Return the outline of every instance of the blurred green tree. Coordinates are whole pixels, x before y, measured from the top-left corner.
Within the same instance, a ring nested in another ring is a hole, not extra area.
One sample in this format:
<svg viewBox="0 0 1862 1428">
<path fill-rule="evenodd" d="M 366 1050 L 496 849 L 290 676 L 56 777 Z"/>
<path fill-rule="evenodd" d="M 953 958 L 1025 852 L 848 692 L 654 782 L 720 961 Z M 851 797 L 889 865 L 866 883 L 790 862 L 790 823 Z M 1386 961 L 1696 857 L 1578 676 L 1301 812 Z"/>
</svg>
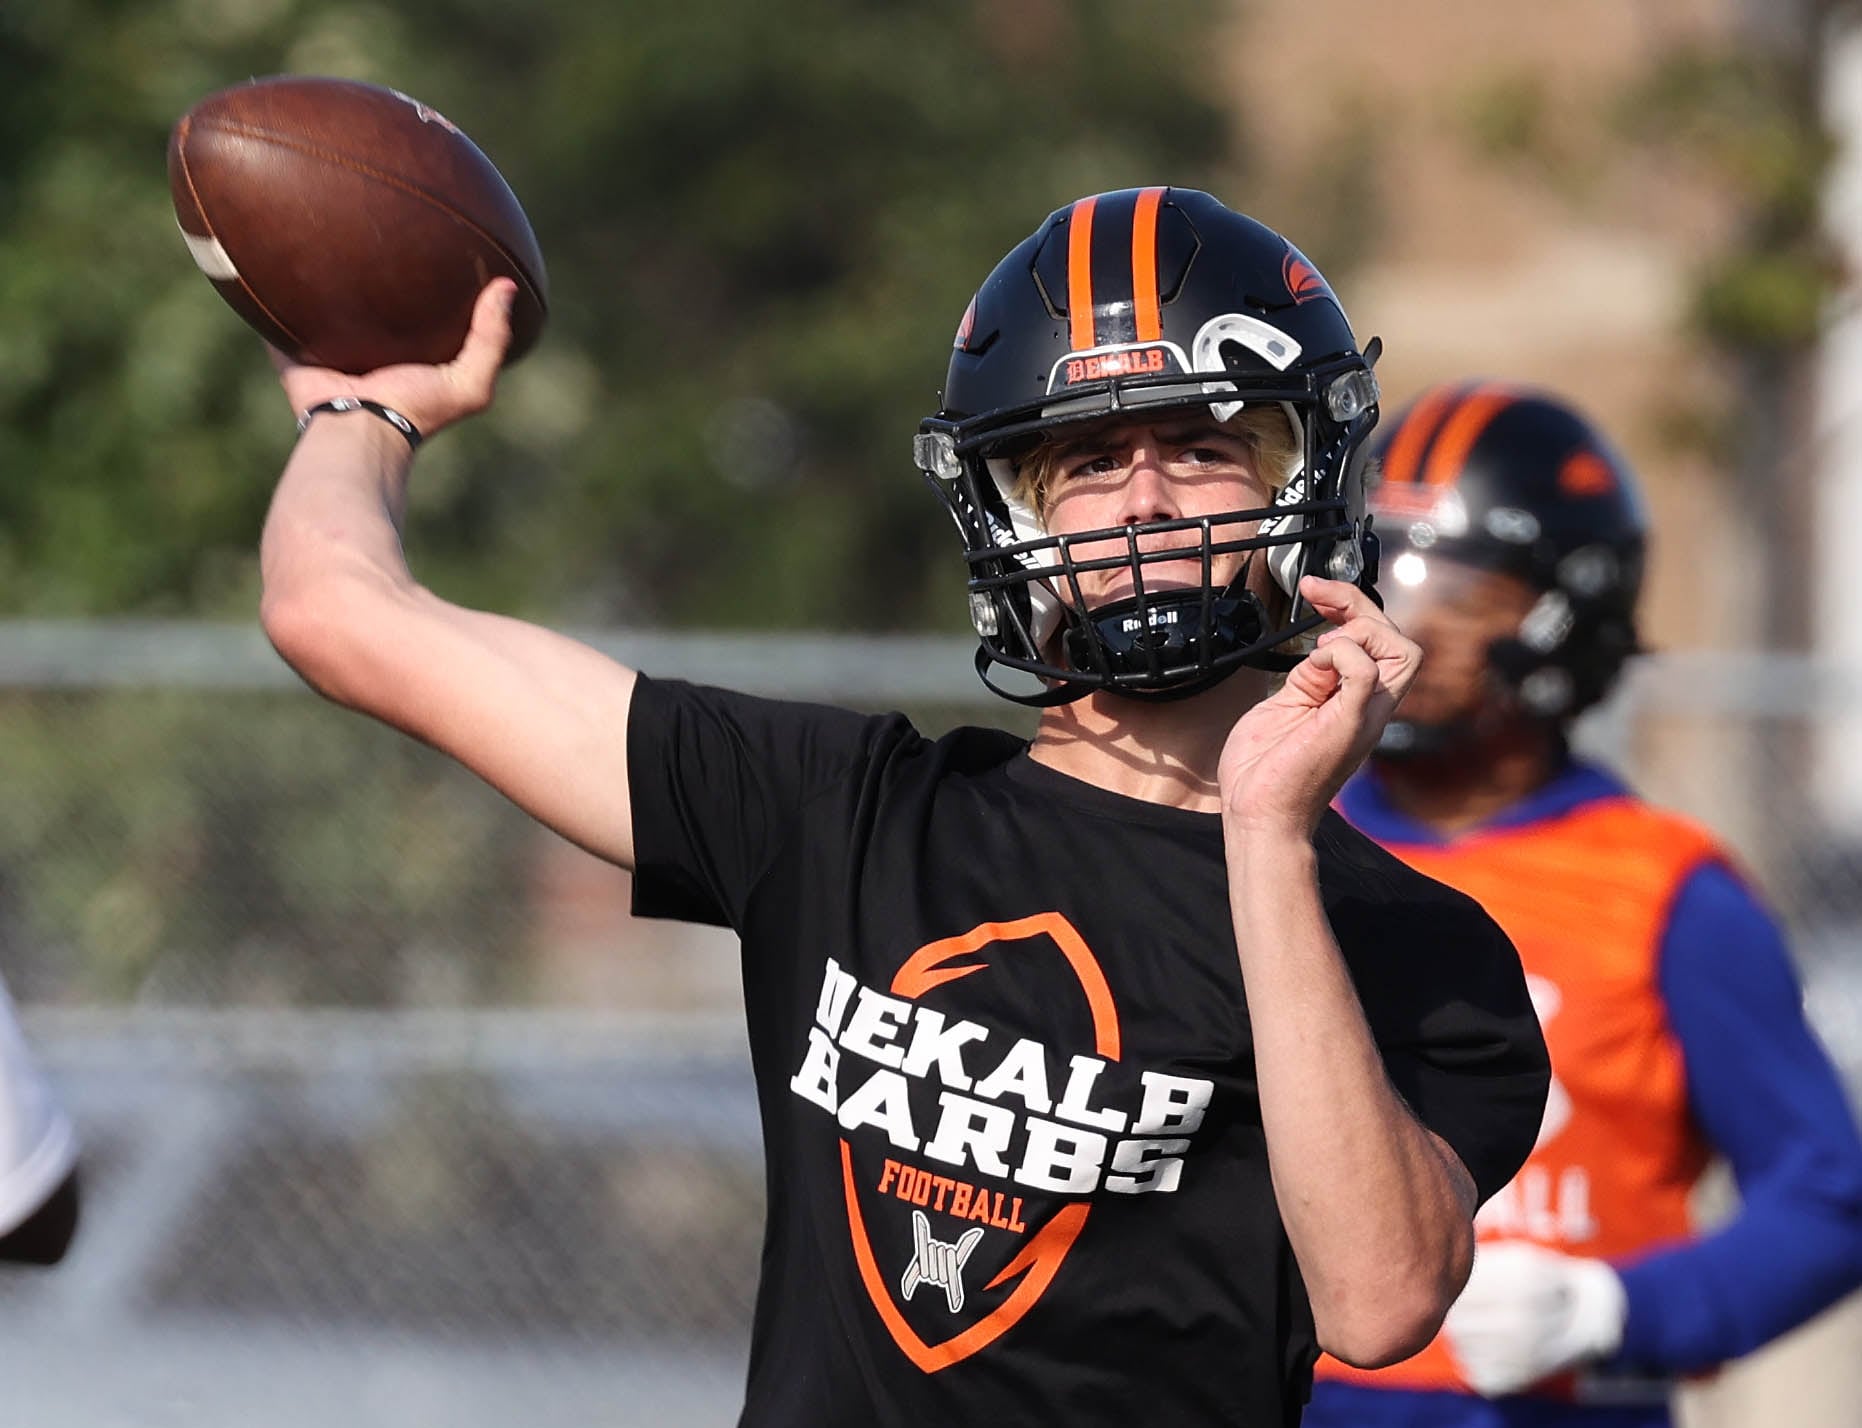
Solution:
<svg viewBox="0 0 1862 1428">
<path fill-rule="evenodd" d="M 1811 636 L 1809 567 L 1788 553 L 1809 550 L 1817 461 L 1814 407 L 1819 346 L 1833 304 L 1849 279 L 1823 211 L 1836 142 L 1825 105 L 1826 45 L 1862 12 L 1855 0 L 1793 0 L 1774 9 L 1754 9 L 1736 43 L 1677 48 L 1624 92 L 1619 107 L 1622 133 L 1676 164 L 1707 174 L 1732 204 L 1735 221 L 1695 275 L 1690 326 L 1702 350 L 1720 359 L 1736 401 L 1716 395 L 1679 402 L 1672 429 L 1700 440 L 1724 468 L 1748 520 L 1757 572 L 1757 642 L 1767 648 L 1805 648 Z"/>
<path fill-rule="evenodd" d="M 1232 122 L 1210 90 L 1210 11 L 1187 0 L 910 6 L 863 0 L 697 0 L 673 7 L 412 0 L 392 7 L 324 0 L 65 0 L 0 10 L 0 312 L 0 613 L 251 612 L 255 537 L 290 425 L 257 344 L 194 272 L 175 234 L 162 161 L 168 126 L 203 94 L 258 73 L 318 71 L 395 85 L 446 111 L 497 162 L 528 207 L 551 269 L 555 313 L 541 349 L 511 372 L 498 410 L 422 456 L 408 545 L 422 576 L 453 597 L 550 619 L 728 626 L 896 627 L 962 621 L 956 548 L 908 462 L 909 434 L 935 402 L 949 336 L 976 281 L 1045 212 L 1083 191 L 1155 180 L 1213 187 L 1232 167 Z"/>
</svg>

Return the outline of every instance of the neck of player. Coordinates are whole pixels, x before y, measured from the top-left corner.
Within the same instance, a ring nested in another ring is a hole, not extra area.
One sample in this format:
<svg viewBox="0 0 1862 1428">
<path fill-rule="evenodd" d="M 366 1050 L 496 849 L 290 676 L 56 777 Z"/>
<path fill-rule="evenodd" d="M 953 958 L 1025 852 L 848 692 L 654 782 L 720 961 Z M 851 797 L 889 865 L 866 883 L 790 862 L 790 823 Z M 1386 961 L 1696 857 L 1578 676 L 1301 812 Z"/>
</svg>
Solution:
<svg viewBox="0 0 1862 1428">
<path fill-rule="evenodd" d="M 1120 795 L 1197 812 L 1219 813 L 1221 805 L 1216 773 L 1224 744 L 1236 721 L 1277 686 L 1280 676 L 1245 667 L 1204 693 L 1177 701 L 1148 702 L 1103 692 L 1043 712 L 1030 752 L 1032 757 L 1050 768 Z"/>
<path fill-rule="evenodd" d="M 1440 834 L 1452 836 L 1482 825 L 1539 790 L 1557 774 L 1564 760 L 1563 744 L 1551 724 L 1522 718 L 1511 720 L 1440 752 L 1398 759 L 1375 758 L 1372 768 L 1388 800 L 1399 812 Z"/>
</svg>

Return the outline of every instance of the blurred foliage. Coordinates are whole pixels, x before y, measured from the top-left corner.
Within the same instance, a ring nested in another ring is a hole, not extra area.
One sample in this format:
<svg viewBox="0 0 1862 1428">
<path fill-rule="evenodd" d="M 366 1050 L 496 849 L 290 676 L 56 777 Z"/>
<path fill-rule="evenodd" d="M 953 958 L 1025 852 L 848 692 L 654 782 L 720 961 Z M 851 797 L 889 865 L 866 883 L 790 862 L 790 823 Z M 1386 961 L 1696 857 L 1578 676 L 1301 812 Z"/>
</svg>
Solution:
<svg viewBox="0 0 1862 1428">
<path fill-rule="evenodd" d="M 1459 127 L 1473 153 L 1489 163 L 1577 207 L 1593 202 L 1601 173 L 1594 136 L 1586 132 L 1587 106 L 1569 94 L 1554 93 L 1556 83 L 1542 70 L 1518 66 L 1481 75 L 1455 98 Z"/>
<path fill-rule="evenodd" d="M 1462 119 L 1477 152 L 1492 160 L 1508 163 L 1524 161 L 1543 164 L 1550 140 L 1547 131 L 1552 104 L 1546 76 L 1536 71 L 1517 71 L 1484 77 L 1461 98 Z"/>
<path fill-rule="evenodd" d="M 1736 499 L 1754 512 L 1746 527 L 1758 555 L 1756 622 L 1750 636 L 1768 647 L 1802 648 L 1813 639 L 1813 593 L 1804 567 L 1785 553 L 1807 548 L 1818 459 L 1812 405 L 1818 344 L 1835 301 L 1850 281 L 1834 236 L 1824 224 L 1823 202 L 1837 145 L 1823 102 L 1829 41 L 1858 16 L 1855 0 L 1791 0 L 1750 10 L 1740 30 L 1721 43 L 1685 46 L 1662 55 L 1619 99 L 1618 130 L 1649 157 L 1703 181 L 1722 206 L 1721 232 L 1693 274 L 1690 333 L 1717 360 L 1726 397 L 1706 390 L 1678 396 L 1664 424 L 1670 437 L 1693 437 L 1726 472 Z"/>
<path fill-rule="evenodd" d="M 1291 190 L 1287 228 L 1300 248 L 1319 265 L 1335 286 L 1371 257 L 1386 236 L 1390 200 L 1381 181 L 1389 136 L 1384 116 L 1373 102 L 1354 94 L 1341 94 L 1315 122 L 1319 136 L 1309 161 L 1298 166 L 1295 174 L 1278 173 L 1276 177 Z"/>
<path fill-rule="evenodd" d="M 523 999 L 528 888 L 538 843 L 525 816 L 432 750 L 301 694 L 144 690 L 94 694 L 13 694 L 0 701 L 0 762 L 8 771 L 7 797 L 0 801 L 0 869 L 5 869 L 6 917 L 0 963 L 21 990 L 78 1000 L 279 1005 Z"/>
<path fill-rule="evenodd" d="M 394 85 L 448 113 L 499 165 L 527 207 L 551 268 L 553 318 L 540 349 L 511 372 L 496 412 L 423 452 L 408 547 L 422 577 L 451 597 L 550 619 L 722 626 L 892 627 L 961 623 L 960 564 L 948 528 L 909 464 L 909 435 L 935 405 L 951 332 L 976 282 L 1046 212 L 1084 191 L 1154 181 L 1217 186 L 1233 121 L 1193 84 L 1215 15 L 1187 0 L 911 7 L 868 0 L 695 0 L 677 6 L 511 5 L 502 0 L 405 0 L 392 6 L 312 0 L 44 0 L 0 10 L 0 311 L 0 612 L 250 613 L 255 603 L 254 547 L 271 481 L 290 441 L 288 417 L 256 342 L 193 269 L 175 232 L 163 164 L 169 125 L 202 95 L 255 74 L 316 71 Z"/>
<path fill-rule="evenodd" d="M 1704 337 L 1727 351 L 1747 355 L 1803 350 L 1818 337 L 1826 303 L 1843 277 L 1821 220 L 1821 198 L 1835 146 L 1818 106 L 1820 56 L 1813 47 L 1798 53 L 1777 45 L 1737 48 L 1689 48 L 1667 55 L 1621 97 L 1620 129 L 1633 140 L 1659 148 L 1677 163 L 1706 170 L 1740 216 L 1731 240 L 1704 266 L 1697 283 L 1693 318 Z"/>
</svg>

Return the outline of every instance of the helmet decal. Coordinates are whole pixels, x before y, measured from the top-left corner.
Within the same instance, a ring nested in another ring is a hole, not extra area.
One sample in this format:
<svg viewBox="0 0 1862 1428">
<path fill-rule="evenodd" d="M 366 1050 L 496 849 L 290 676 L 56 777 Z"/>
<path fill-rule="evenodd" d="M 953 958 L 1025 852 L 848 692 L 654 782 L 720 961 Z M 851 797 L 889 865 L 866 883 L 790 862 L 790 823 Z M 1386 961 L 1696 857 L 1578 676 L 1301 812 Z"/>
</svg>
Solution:
<svg viewBox="0 0 1862 1428">
<path fill-rule="evenodd" d="M 1184 372 L 1189 369 L 1181 351 L 1173 343 L 1154 342 L 1120 345 L 1092 350 L 1072 352 L 1057 360 L 1047 384 L 1050 392 L 1057 392 L 1081 383 L 1102 381 L 1116 377 L 1142 376 Z"/>
<path fill-rule="evenodd" d="M 1557 479 L 1558 488 L 1569 495 L 1583 497 L 1606 495 L 1616 487 L 1616 477 L 1609 464 L 1594 451 L 1580 450 L 1571 454 L 1560 468 Z"/>
<path fill-rule="evenodd" d="M 1315 298 L 1331 296 L 1330 289 L 1321 275 L 1297 250 L 1289 246 L 1282 267 L 1282 276 L 1289 294 L 1295 303 L 1303 303 Z"/>
<path fill-rule="evenodd" d="M 968 350 L 974 330 L 976 313 L 976 299 L 972 298 L 965 311 L 953 339 L 953 348 L 960 350 Z"/>
</svg>

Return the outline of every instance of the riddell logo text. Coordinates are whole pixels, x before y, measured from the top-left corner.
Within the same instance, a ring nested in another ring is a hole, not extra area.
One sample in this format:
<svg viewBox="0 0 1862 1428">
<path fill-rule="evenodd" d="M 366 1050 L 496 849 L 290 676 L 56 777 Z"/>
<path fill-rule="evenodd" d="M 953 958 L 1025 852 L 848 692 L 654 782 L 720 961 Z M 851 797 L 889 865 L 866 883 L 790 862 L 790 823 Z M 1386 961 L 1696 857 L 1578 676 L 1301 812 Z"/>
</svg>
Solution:
<svg viewBox="0 0 1862 1428">
<path fill-rule="evenodd" d="M 830 958 L 802 1064 L 791 1078 L 790 1090 L 834 1116 L 844 1131 L 877 1128 L 893 1148 L 947 1166 L 1050 1193 L 1082 1197 L 1100 1190 L 1125 1194 L 1175 1191 L 1180 1181 L 1185 1156 L 1213 1095 L 1213 1082 L 1145 1070 L 1127 1105 L 1102 1103 L 1094 1093 L 1109 1061 L 1083 1053 L 1062 1057 L 1031 1038 L 1007 1039 L 969 1020 L 951 1020 L 937 1010 L 865 987 Z M 910 1091 L 917 1082 L 938 1087 L 936 1111 L 914 1110 Z"/>
</svg>

